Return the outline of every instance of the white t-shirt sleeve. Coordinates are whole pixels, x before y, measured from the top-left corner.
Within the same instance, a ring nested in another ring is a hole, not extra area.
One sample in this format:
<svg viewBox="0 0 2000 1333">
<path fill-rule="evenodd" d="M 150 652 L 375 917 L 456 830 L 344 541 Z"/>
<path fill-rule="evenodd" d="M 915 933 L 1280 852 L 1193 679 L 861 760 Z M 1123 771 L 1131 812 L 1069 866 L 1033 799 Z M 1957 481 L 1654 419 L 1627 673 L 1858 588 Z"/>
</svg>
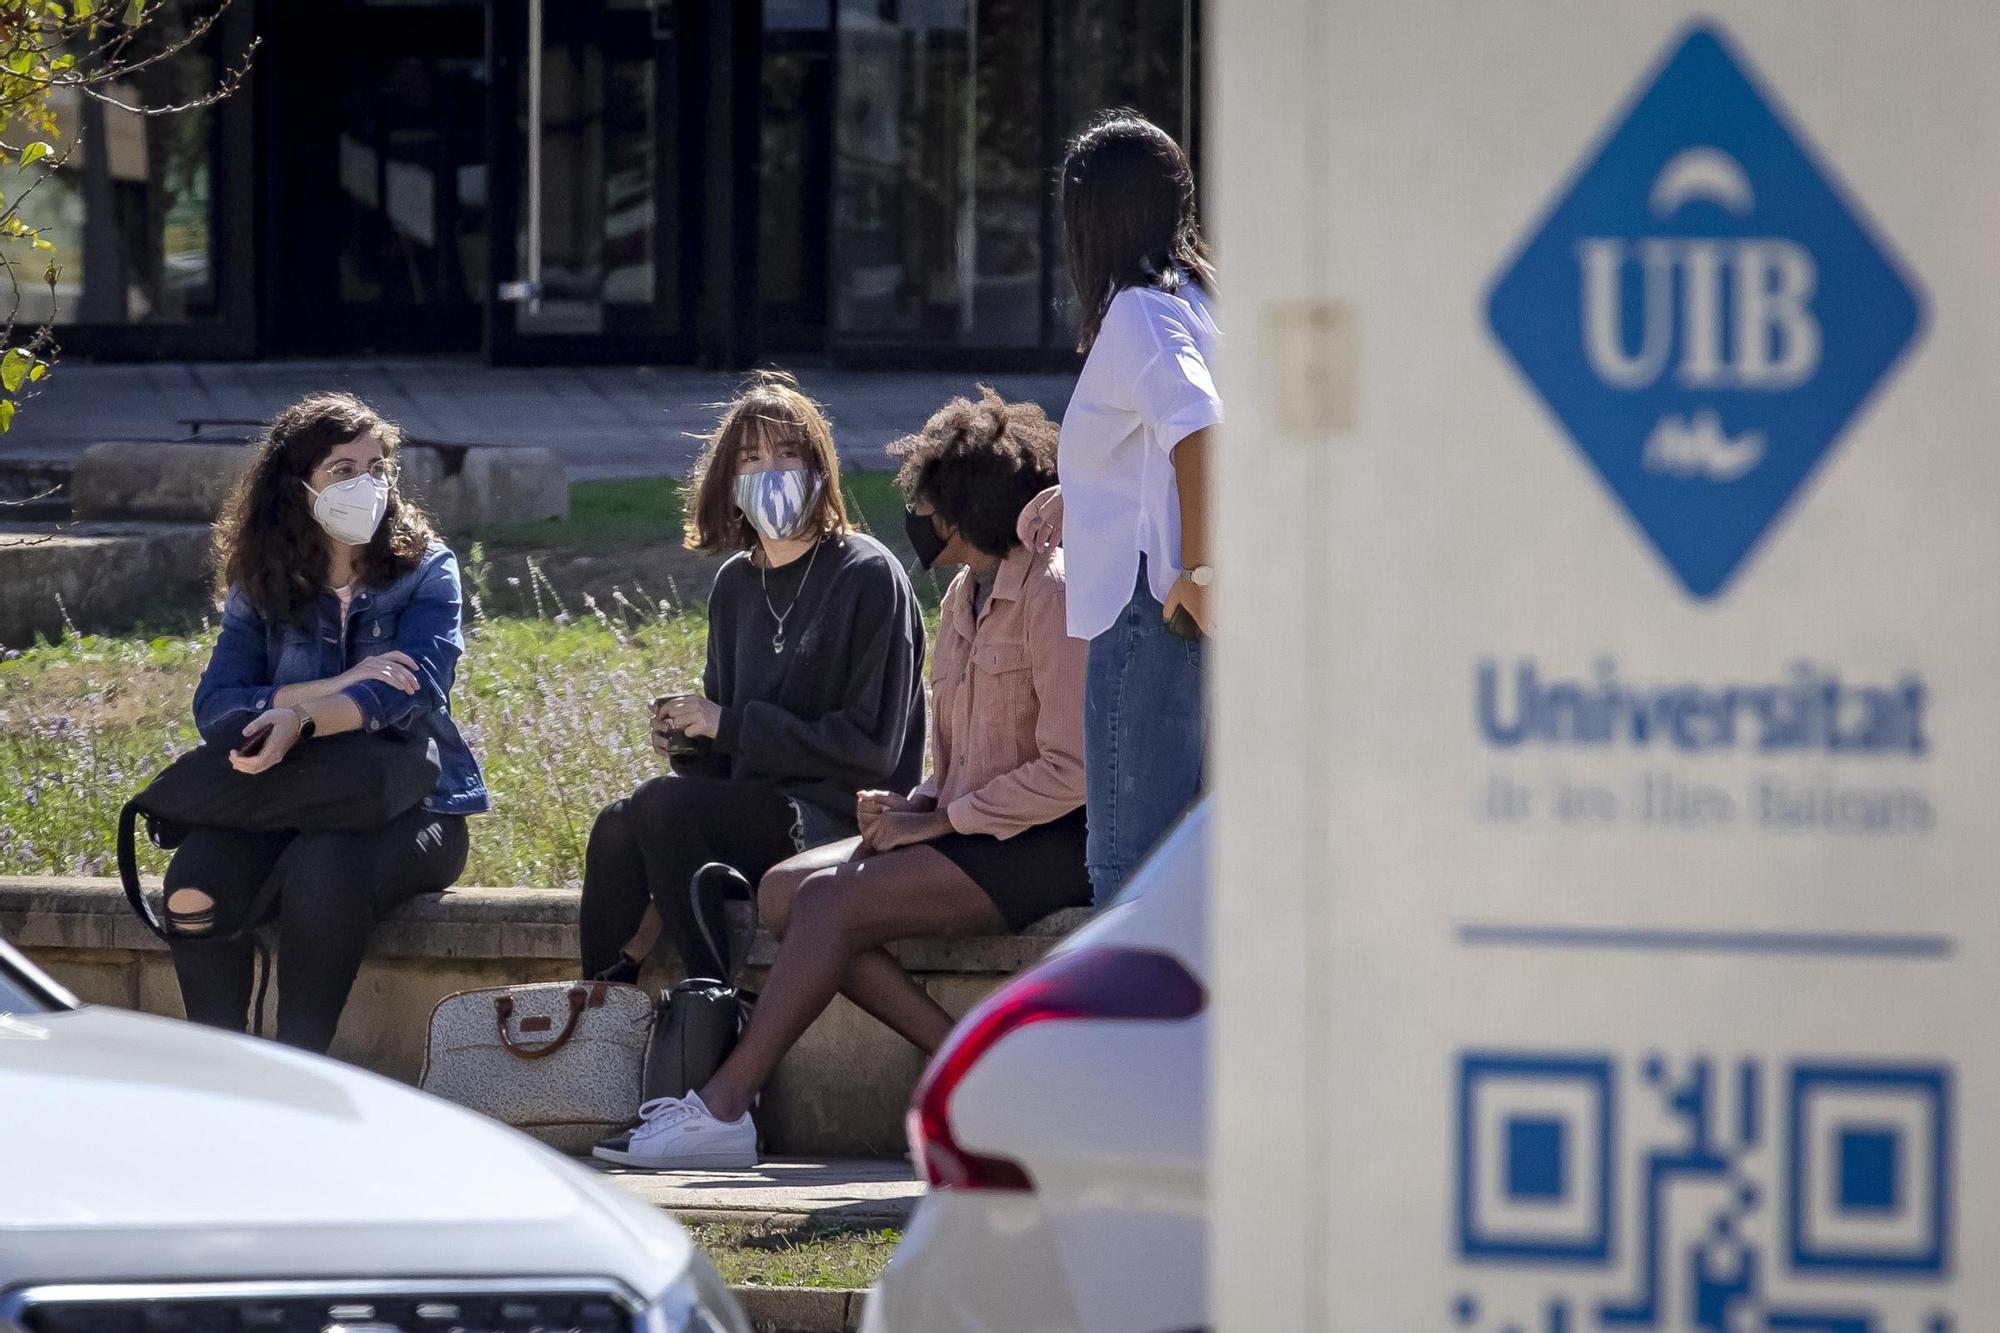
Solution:
<svg viewBox="0 0 2000 1333">
<path fill-rule="evenodd" d="M 1133 350 L 1142 363 L 1133 381 L 1133 408 L 1148 428 L 1147 435 L 1157 447 L 1169 451 L 1194 432 L 1218 424 L 1222 419 L 1222 404 L 1214 383 L 1212 369 L 1193 335 L 1167 299 L 1156 297 L 1144 301 L 1144 340 Z"/>
</svg>

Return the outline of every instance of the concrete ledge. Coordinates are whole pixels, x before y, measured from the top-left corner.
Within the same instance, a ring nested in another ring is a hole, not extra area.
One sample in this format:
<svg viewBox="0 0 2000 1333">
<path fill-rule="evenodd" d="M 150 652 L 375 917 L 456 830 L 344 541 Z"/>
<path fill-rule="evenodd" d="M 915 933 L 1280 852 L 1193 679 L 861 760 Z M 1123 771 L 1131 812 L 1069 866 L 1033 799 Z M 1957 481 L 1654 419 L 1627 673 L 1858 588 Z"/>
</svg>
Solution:
<svg viewBox="0 0 2000 1333">
<path fill-rule="evenodd" d="M 379 924 L 371 939 L 369 957 L 453 960 L 574 960 L 578 951 L 577 927 L 580 893 L 574 890 L 466 886 L 410 899 Z M 119 881 L 110 877 L 0 876 L 0 932 L 20 948 L 163 951 L 165 947 L 131 912 Z M 1053 942 L 1089 918 L 1087 908 L 1056 912 L 1018 936 L 987 936 L 907 941 L 891 948 L 911 971 L 1010 975 L 1038 959 Z M 775 957 L 779 941 L 760 928 L 747 965 L 766 968 Z M 728 907 L 739 930 L 753 910 L 749 903 L 731 903 Z M 159 893 L 158 879 L 146 877 L 149 893 Z"/>
<path fill-rule="evenodd" d="M 421 1071 L 430 1009 L 455 991 L 576 977 L 578 891 L 464 887 L 412 899 L 380 923 L 341 1023 L 333 1055 L 412 1083 Z M 923 1062 L 915 1050 L 841 998 L 792 1050 L 767 1089 L 758 1116 L 768 1152 L 800 1156 L 891 1158 L 904 1150 L 902 1116 Z M 130 912 L 117 880 L 108 878 L 0 877 L 0 932 L 86 1001 L 181 1016 L 179 989 L 166 949 Z M 892 948 L 928 993 L 952 1014 L 960 1014 L 1089 916 L 1079 908 L 1052 916 L 1021 935 L 904 942 Z M 776 951 L 776 941 L 759 931 L 743 981 L 757 990 Z M 654 965 L 641 982 L 663 988 L 678 977 Z M 284 981 L 281 958 L 273 985 L 274 1003 Z M 752 906 L 732 903 L 740 926 Z"/>
<path fill-rule="evenodd" d="M 89 519 L 212 523 L 253 456 L 253 444 L 242 442 L 188 441 L 107 441 L 87 448 L 70 481 L 71 502 L 78 517 Z M 450 445 L 412 441 L 401 452 L 404 489 L 427 506 L 446 533 L 472 532 L 489 525 L 568 516 L 567 477 L 561 461 L 548 448 Z"/>
<path fill-rule="evenodd" d="M 860 1328 L 866 1293 L 851 1290 L 738 1286 L 732 1289 L 755 1333 L 851 1333 Z"/>
<path fill-rule="evenodd" d="M 24 648 L 38 635 L 54 639 L 65 633 L 65 618 L 88 630 L 123 627 L 165 608 L 194 609 L 212 605 L 210 562 L 211 527 L 207 524 L 0 522 L 0 647 Z"/>
</svg>

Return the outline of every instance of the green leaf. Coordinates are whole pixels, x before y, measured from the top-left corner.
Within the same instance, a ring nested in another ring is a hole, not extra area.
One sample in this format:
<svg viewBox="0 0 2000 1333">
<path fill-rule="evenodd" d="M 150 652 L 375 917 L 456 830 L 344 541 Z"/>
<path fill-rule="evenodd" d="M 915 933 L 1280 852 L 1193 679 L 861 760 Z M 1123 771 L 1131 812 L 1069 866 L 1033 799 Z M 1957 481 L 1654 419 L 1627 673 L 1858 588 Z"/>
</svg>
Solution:
<svg viewBox="0 0 2000 1333">
<path fill-rule="evenodd" d="M 35 361 L 32 355 L 20 348 L 9 348 L 0 358 L 0 388 L 4 388 L 7 393 L 13 394 L 19 391 Z"/>
<path fill-rule="evenodd" d="M 29 370 L 27 376 L 29 382 L 39 381 L 47 374 L 49 367 L 48 363 L 37 361 Z"/>
<path fill-rule="evenodd" d="M 123 21 L 127 26 L 136 26 L 142 22 L 145 16 L 146 0 L 132 0 L 125 13 Z"/>
<path fill-rule="evenodd" d="M 20 153 L 20 165 L 25 167 L 49 155 L 52 150 L 48 143 L 38 141 L 28 144 Z"/>
<path fill-rule="evenodd" d="M 0 434 L 10 430 L 17 405 L 11 400 L 0 400 Z"/>
</svg>

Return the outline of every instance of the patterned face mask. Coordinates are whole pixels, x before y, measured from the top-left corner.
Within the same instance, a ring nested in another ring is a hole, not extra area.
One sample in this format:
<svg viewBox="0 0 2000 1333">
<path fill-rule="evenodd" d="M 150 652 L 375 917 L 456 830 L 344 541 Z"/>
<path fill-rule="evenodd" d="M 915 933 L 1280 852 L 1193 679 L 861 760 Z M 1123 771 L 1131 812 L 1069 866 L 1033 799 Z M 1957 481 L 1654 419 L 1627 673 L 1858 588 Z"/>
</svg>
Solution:
<svg viewBox="0 0 2000 1333">
<path fill-rule="evenodd" d="M 734 481 L 734 501 L 755 530 L 767 540 L 787 540 L 800 536 L 804 518 L 820 495 L 823 481 L 817 470 L 807 468 L 762 471 L 739 474 Z"/>
</svg>

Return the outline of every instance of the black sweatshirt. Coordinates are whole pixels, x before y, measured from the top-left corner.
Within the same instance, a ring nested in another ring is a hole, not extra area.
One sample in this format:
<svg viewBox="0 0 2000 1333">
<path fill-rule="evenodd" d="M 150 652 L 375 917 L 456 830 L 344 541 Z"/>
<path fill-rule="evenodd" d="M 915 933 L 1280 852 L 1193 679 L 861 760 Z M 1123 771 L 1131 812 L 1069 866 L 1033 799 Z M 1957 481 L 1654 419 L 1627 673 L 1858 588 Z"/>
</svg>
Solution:
<svg viewBox="0 0 2000 1333">
<path fill-rule="evenodd" d="M 675 760 L 678 771 L 777 783 L 785 793 L 851 819 L 856 793 L 867 788 L 907 792 L 921 780 L 925 743 L 923 675 L 924 631 L 920 609 L 905 570 L 882 544 L 865 534 L 823 540 L 815 551 L 763 576 L 747 552 L 730 557 L 718 572 L 708 603 L 708 646 L 703 693 L 723 707 L 717 735 L 709 753 Z M 785 615 L 783 652 L 773 649 L 777 623 L 771 608 Z"/>
</svg>

